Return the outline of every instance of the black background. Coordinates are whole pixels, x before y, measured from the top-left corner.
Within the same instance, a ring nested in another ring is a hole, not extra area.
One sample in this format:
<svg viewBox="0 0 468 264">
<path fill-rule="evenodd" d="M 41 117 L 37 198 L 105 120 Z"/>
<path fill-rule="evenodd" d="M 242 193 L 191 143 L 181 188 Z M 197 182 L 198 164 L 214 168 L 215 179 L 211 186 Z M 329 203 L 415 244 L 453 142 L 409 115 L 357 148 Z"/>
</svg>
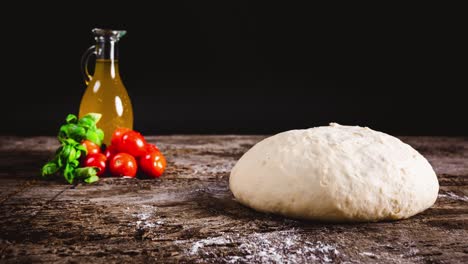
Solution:
<svg viewBox="0 0 468 264">
<path fill-rule="evenodd" d="M 54 135 L 68 113 L 77 113 L 80 100 L 85 88 L 80 71 L 80 56 L 94 41 L 90 29 L 97 27 L 124 29 L 129 33 L 120 41 L 120 72 L 134 105 L 135 129 L 145 134 L 197 133 L 206 134 L 267 134 L 292 129 L 324 125 L 330 122 L 366 126 L 397 135 L 468 135 L 466 112 L 466 62 L 461 57 L 462 43 L 454 25 L 459 25 L 456 17 L 447 18 L 432 14 L 416 13 L 411 11 L 388 15 L 376 11 L 372 15 L 356 14 L 345 18 L 333 8 L 299 6 L 217 1 L 208 3 L 196 1 L 161 3 L 146 6 L 115 3 L 111 6 L 80 3 L 25 5 L 2 9 L 5 14 L 14 14 L 10 19 L 3 18 L 2 49 L 2 63 L 9 69 L 3 70 L 1 108 L 3 115 L 0 134 L 33 135 Z"/>
</svg>

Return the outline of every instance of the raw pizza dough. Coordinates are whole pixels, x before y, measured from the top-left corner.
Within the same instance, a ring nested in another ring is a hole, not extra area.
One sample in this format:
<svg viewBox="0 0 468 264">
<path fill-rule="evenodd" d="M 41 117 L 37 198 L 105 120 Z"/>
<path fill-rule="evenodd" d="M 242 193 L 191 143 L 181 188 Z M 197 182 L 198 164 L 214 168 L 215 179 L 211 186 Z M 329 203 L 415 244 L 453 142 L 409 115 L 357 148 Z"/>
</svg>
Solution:
<svg viewBox="0 0 468 264">
<path fill-rule="evenodd" d="M 296 218 L 340 222 L 345 221 L 373 221 L 403 219 L 414 215 L 432 206 L 436 201 L 439 187 L 436 175 L 428 161 L 414 149 L 393 136 L 364 127 L 352 126 L 343 126 L 332 122 L 329 126 L 319 127 L 302 130 L 293 130 L 274 135 L 259 142 L 243 155 L 231 171 L 230 180 L 230 188 L 237 200 L 241 203 L 259 211 L 279 214 Z"/>
</svg>

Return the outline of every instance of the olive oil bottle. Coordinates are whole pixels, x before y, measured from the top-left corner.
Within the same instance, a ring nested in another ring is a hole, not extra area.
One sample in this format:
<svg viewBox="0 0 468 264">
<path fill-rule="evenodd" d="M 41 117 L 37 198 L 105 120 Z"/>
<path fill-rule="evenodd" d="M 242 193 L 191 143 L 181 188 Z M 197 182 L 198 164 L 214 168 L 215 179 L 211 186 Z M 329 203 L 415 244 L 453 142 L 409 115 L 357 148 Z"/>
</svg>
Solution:
<svg viewBox="0 0 468 264">
<path fill-rule="evenodd" d="M 117 127 L 124 127 L 133 129 L 133 112 L 131 100 L 121 79 L 118 66 L 119 62 L 118 57 L 118 43 L 121 37 L 125 35 L 126 31 L 119 30 L 99 29 L 92 29 L 97 44 L 90 47 L 87 52 L 83 55 L 82 62 L 82 69 L 87 87 L 81 100 L 79 111 L 79 116 L 81 117 L 91 112 L 103 114 L 97 126 L 104 131 L 104 143 L 109 146 L 112 134 Z M 88 64 L 90 56 L 95 54 L 96 60 L 94 73 L 92 76 L 88 70 Z"/>
</svg>

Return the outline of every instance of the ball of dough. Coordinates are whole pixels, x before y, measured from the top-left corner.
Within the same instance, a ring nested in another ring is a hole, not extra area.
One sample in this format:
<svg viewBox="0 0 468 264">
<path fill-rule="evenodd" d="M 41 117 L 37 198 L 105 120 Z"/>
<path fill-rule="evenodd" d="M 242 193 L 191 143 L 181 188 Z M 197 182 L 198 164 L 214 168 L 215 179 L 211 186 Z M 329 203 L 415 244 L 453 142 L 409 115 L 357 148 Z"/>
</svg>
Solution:
<svg viewBox="0 0 468 264">
<path fill-rule="evenodd" d="M 436 174 L 427 160 L 414 149 L 393 136 L 364 127 L 352 126 L 343 126 L 332 122 L 330 125 L 302 130 L 292 130 L 269 137 L 259 142 L 243 155 L 231 171 L 229 182 L 231 191 L 239 202 L 258 211 L 273 213 L 295 218 L 339 222 L 348 221 L 357 222 L 404 219 L 423 211 L 435 203 L 438 193 L 439 186 Z"/>
</svg>

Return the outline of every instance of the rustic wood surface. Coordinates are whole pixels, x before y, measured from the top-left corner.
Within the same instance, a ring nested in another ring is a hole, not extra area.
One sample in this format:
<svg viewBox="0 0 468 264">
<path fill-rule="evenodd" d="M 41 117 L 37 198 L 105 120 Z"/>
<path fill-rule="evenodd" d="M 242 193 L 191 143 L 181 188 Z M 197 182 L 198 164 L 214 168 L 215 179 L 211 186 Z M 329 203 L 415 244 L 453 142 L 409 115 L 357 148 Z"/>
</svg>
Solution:
<svg viewBox="0 0 468 264">
<path fill-rule="evenodd" d="M 402 137 L 406 141 L 428 158 L 437 173 L 441 187 L 438 200 L 433 207 L 418 215 L 407 220 L 392 222 L 356 224 L 334 224 L 300 221 L 255 212 L 237 203 L 228 189 L 229 171 L 240 156 L 263 137 L 259 136 L 172 136 L 150 137 L 148 141 L 156 143 L 168 158 L 168 170 L 162 178 L 157 180 L 143 179 L 104 178 L 96 184 L 69 186 L 61 179 L 43 180 L 38 177 L 40 167 L 53 153 L 58 145 L 54 137 L 19 138 L 2 136 L 0 143 L 0 263 L 32 262 L 89 263 L 155 262 L 162 263 L 315 263 L 468 263 L 468 138 Z"/>
</svg>

